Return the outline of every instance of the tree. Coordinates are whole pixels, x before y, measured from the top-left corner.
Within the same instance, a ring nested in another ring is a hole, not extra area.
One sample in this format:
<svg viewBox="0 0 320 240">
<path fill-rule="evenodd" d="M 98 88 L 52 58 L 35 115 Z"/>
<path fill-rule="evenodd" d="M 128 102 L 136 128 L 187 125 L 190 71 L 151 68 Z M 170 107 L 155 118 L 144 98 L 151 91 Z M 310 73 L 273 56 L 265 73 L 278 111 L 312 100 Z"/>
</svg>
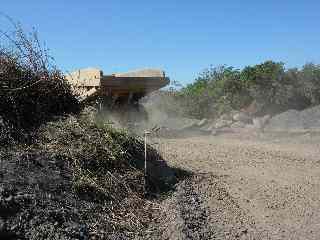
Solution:
<svg viewBox="0 0 320 240">
<path fill-rule="evenodd" d="M 302 95 L 306 96 L 310 101 L 312 105 L 320 104 L 320 65 L 318 65 L 311 63 L 306 63 L 302 68 L 298 75 L 298 83 L 300 86 L 301 91 L 302 89 Z"/>
<path fill-rule="evenodd" d="M 266 61 L 264 63 L 250 67 L 251 66 L 245 67 L 241 73 L 241 79 L 244 85 L 250 92 L 253 98 L 260 102 L 265 102 L 266 104 L 270 104 L 279 103 L 279 98 L 277 98 L 277 91 L 283 84 L 284 68 L 284 64 L 281 62 Z"/>
</svg>

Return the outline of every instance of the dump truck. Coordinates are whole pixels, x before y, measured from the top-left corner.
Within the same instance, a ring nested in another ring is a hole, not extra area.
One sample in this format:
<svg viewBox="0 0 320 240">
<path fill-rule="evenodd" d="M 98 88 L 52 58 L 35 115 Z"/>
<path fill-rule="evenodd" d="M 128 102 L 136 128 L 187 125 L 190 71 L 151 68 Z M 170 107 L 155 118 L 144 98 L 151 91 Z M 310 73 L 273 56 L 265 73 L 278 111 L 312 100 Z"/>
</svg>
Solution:
<svg viewBox="0 0 320 240">
<path fill-rule="evenodd" d="M 106 109 L 113 112 L 120 113 L 124 119 L 131 117 L 123 116 L 133 112 L 131 115 L 139 116 L 142 120 L 147 117 L 141 105 L 139 105 L 139 100 L 143 97 L 152 92 L 168 85 L 170 81 L 163 70 L 155 69 L 144 69 L 123 73 L 116 73 L 105 76 L 102 70 L 95 68 L 86 68 L 84 69 L 80 69 L 66 75 L 66 79 L 70 84 L 81 102 L 94 102 L 98 103 L 100 110 Z"/>
</svg>

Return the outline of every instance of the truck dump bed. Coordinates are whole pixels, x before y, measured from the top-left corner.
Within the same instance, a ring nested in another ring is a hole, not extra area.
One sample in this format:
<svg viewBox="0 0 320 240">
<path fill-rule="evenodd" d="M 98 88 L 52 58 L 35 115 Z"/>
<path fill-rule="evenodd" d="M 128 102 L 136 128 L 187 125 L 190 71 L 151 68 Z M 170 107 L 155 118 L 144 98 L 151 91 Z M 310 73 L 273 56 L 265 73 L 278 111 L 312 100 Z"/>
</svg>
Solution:
<svg viewBox="0 0 320 240">
<path fill-rule="evenodd" d="M 131 72 L 127 73 L 117 74 L 107 76 L 103 76 L 101 80 L 101 87 L 107 91 L 111 92 L 112 96 L 115 94 L 121 96 L 126 95 L 132 93 L 137 93 L 146 94 L 152 92 L 161 88 L 165 86 L 169 83 L 169 79 L 165 76 L 164 72 L 159 70 L 150 69 L 148 70 L 144 70 Z"/>
<path fill-rule="evenodd" d="M 76 71 L 70 74 L 68 74 L 67 79 L 74 88 L 81 96 L 83 100 L 91 96 L 106 96 L 125 97 L 129 97 L 133 95 L 139 95 L 140 98 L 151 92 L 159 89 L 165 86 L 169 83 L 169 78 L 165 76 L 164 71 L 156 69 L 146 69 L 134 71 L 126 73 L 121 73 L 109 75 L 103 75 L 103 72 L 101 70 L 93 68 L 88 68 Z"/>
</svg>

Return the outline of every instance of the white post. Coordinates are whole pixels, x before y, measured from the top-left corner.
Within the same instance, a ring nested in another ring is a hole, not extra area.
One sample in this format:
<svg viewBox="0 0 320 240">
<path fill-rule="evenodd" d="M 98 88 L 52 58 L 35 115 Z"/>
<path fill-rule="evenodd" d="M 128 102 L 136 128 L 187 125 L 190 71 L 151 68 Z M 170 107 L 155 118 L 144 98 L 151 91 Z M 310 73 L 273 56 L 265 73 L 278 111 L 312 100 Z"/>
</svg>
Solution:
<svg viewBox="0 0 320 240">
<path fill-rule="evenodd" d="M 144 132 L 144 158 L 145 156 L 144 163 L 144 191 L 146 195 L 147 192 L 147 135 L 151 132 L 145 131 Z"/>
</svg>

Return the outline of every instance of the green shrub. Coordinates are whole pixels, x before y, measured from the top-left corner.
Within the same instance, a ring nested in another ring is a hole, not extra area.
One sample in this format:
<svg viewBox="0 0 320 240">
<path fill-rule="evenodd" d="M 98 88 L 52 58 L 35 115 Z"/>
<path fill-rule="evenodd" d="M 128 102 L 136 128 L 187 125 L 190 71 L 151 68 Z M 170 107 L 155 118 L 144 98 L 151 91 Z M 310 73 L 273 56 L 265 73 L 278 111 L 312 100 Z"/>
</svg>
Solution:
<svg viewBox="0 0 320 240">
<path fill-rule="evenodd" d="M 212 67 L 199 74 L 194 83 L 188 85 L 180 90 L 176 91 L 173 98 L 179 107 L 179 111 L 174 111 L 182 115 L 194 118 L 215 118 L 226 112 L 233 110 L 239 110 L 247 106 L 254 101 L 258 103 L 262 106 L 257 115 L 274 114 L 291 109 L 301 110 L 310 106 L 320 104 L 320 65 L 309 63 L 305 65 L 300 69 L 285 69 L 284 64 L 280 62 L 267 61 L 261 64 L 246 67 L 242 70 L 237 70 L 232 67 L 222 66 L 214 68 Z"/>
</svg>

